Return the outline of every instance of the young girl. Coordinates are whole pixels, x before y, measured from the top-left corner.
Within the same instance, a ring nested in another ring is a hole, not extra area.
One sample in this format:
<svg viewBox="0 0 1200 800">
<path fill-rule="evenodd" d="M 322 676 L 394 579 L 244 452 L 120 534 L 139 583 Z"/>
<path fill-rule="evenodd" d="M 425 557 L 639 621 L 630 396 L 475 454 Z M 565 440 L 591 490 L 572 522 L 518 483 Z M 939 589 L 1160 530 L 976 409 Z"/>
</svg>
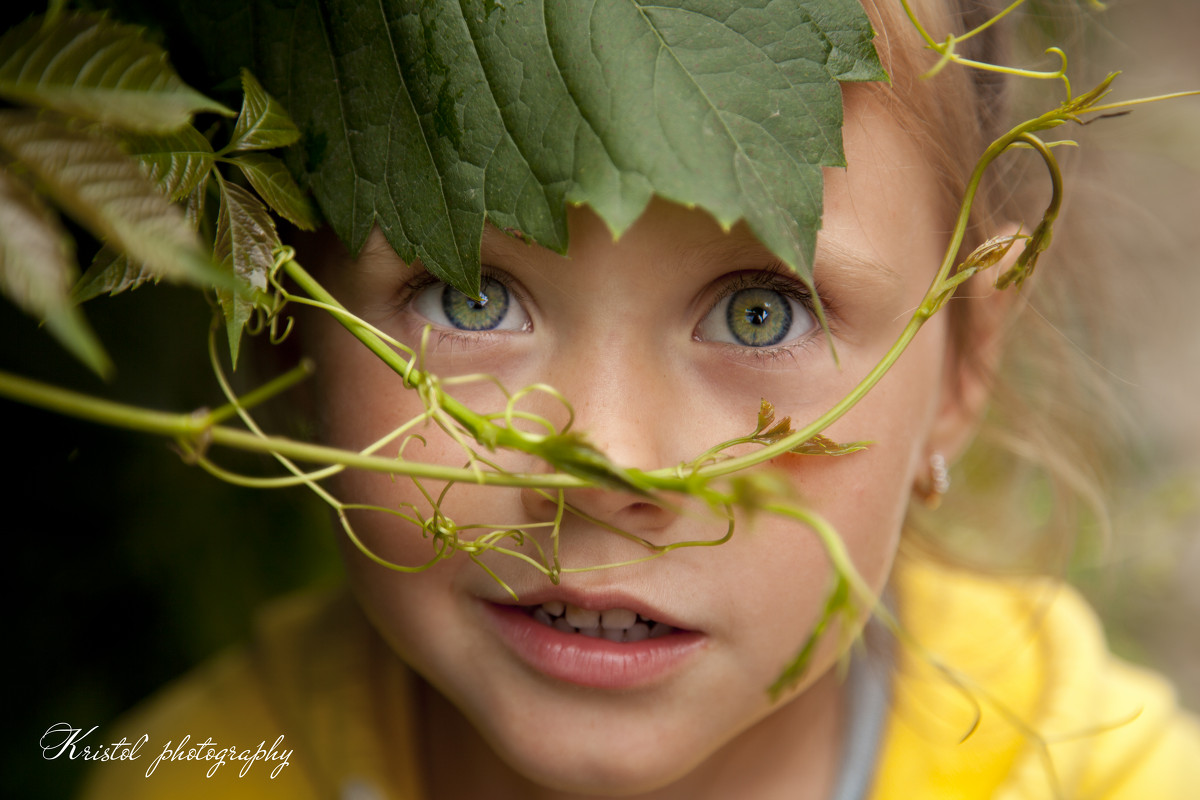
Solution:
<svg viewBox="0 0 1200 800">
<path fill-rule="evenodd" d="M 945 312 L 933 316 L 878 385 L 824 433 L 835 442 L 870 442 L 865 449 L 835 457 L 784 454 L 770 463 L 805 506 L 835 528 L 858 574 L 902 625 L 897 639 L 860 612 L 825 629 L 798 679 L 768 692 L 826 615 L 833 570 L 825 545 L 810 527 L 783 516 L 737 510 L 733 537 L 716 547 L 686 547 L 620 568 L 572 572 L 556 584 L 517 559 L 485 554 L 481 566 L 460 554 L 412 575 L 385 569 L 342 536 L 350 593 L 303 597 L 268 610 L 250 646 L 216 660 L 113 728 L 111 740 L 145 741 L 138 760 L 98 765 L 88 797 L 550 798 L 575 796 L 812 798 L 1187 797 L 1200 777 L 1200 732 L 1159 679 L 1109 657 L 1094 617 L 1071 591 L 1051 581 L 1002 580 L 940 565 L 905 542 L 907 522 L 949 490 L 947 470 L 967 449 L 991 396 L 1005 333 L 1021 301 L 990 286 L 1015 261 L 1017 249 L 962 287 Z M 573 426 L 620 466 L 648 471 L 690 461 L 716 443 L 746 435 L 764 399 L 794 421 L 814 420 L 851 391 L 891 349 L 935 277 L 973 162 L 998 132 L 999 84 L 954 68 L 927 82 L 917 78 L 932 62 L 896 3 L 866 3 L 892 83 L 843 85 L 845 169 L 825 169 L 823 221 L 813 270 L 818 299 L 741 223 L 726 231 L 703 211 L 656 199 L 620 238 L 587 206 L 571 209 L 566 257 L 488 227 L 482 241 L 484 303 L 467 297 L 397 256 L 377 228 L 356 256 L 327 233 L 299 242 L 299 258 L 354 315 L 422 353 L 422 369 L 444 380 L 487 372 L 508 387 L 550 384 L 574 405 Z M 421 397 L 328 314 L 302 318 L 299 334 L 316 362 L 314 410 L 323 443 L 359 451 L 424 410 Z M 637 561 L 647 550 L 616 529 L 659 546 L 723 538 L 730 522 L 694 500 L 612 489 L 566 489 L 558 547 L 564 569 Z M 439 512 L 461 524 L 487 522 L 527 531 L 526 555 L 563 510 L 554 493 L 456 484 L 441 499 Z M 365 550 L 393 564 L 416 566 L 429 560 L 430 543 L 408 520 L 364 509 L 348 517 Z M 443 486 L 344 471 L 331 488 L 346 504 L 426 512 Z M 1016 232 L 1024 218 L 1008 186 L 989 184 L 980 196 L 964 255 L 987 238 Z M 461 467 L 464 451 L 449 435 L 429 426 L 406 444 L 406 456 Z M 452 395 L 473 409 L 503 407 L 496 384 L 475 380 L 452 387 Z M 931 30 L 973 27 L 957 2 L 918 4 Z M 520 407 L 564 425 L 567 412 L 553 395 L 527 397 Z M 547 469 L 534 457 L 499 450 L 493 463 L 515 474 Z M 1000 58 L 990 34 L 971 41 L 984 61 Z M 847 649 L 862 624 L 866 647 Z"/>
</svg>

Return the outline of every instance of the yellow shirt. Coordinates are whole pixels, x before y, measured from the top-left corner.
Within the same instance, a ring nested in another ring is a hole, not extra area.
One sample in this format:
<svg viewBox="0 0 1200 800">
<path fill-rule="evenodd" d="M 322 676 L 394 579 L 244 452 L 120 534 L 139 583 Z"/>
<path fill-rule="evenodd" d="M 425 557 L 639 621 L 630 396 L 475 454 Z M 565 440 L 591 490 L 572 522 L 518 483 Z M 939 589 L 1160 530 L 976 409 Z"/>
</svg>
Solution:
<svg viewBox="0 0 1200 800">
<path fill-rule="evenodd" d="M 1107 654 L 1096 618 L 1071 589 L 1049 580 L 1000 580 L 905 560 L 893 580 L 898 608 L 911 642 L 898 645 L 887 721 L 870 800 L 997 798 L 1077 798 L 1182 800 L 1200 797 L 1200 726 L 1176 707 L 1170 687 L 1155 675 L 1122 663 Z M 135 760 L 96 764 L 83 795 L 89 800 L 152 798 L 344 798 L 348 800 L 419 800 L 422 796 L 411 674 L 389 651 L 346 596 L 307 595 L 278 604 L 262 616 L 251 646 L 219 658 L 171 686 L 109 732 L 104 741 L 148 737 Z"/>
<path fill-rule="evenodd" d="M 871 800 L 991 798 L 997 800 L 1056 798 L 1119 800 L 1186 800 L 1200 797 L 1200 725 L 1176 706 L 1173 690 L 1161 677 L 1113 658 L 1107 651 L 1097 618 L 1070 586 L 1047 579 L 998 580 L 908 560 L 897 571 L 898 606 L 907 632 L 918 646 L 900 648 L 892 704 Z"/>
</svg>

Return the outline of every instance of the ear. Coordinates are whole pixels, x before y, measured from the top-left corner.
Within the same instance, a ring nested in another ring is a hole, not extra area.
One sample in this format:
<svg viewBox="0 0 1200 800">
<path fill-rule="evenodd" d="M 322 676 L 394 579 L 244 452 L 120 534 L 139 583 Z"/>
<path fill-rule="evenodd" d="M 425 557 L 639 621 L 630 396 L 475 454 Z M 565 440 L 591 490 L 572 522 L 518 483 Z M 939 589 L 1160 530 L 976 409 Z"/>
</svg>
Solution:
<svg viewBox="0 0 1200 800">
<path fill-rule="evenodd" d="M 955 461 L 970 443 L 986 410 L 1003 350 L 1003 343 L 1017 303 L 1015 289 L 1002 291 L 995 288 L 995 279 L 1014 264 L 1022 248 L 1022 241 L 1017 239 L 1001 260 L 974 276 L 960 287 L 943 312 L 948 315 L 946 352 L 942 381 L 939 412 L 929 435 L 928 454 L 940 453 L 949 463 Z M 997 233 L 998 237 L 1017 236 L 1018 228 L 1010 224 Z"/>
</svg>

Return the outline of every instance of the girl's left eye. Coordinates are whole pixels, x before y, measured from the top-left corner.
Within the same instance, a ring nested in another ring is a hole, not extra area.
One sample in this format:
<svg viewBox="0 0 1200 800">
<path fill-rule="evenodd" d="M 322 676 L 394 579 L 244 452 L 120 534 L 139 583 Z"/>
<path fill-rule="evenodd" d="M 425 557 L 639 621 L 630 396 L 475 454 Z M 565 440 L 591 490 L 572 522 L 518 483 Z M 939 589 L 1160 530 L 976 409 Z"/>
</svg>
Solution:
<svg viewBox="0 0 1200 800">
<path fill-rule="evenodd" d="M 807 307 L 788 293 L 765 286 L 750 286 L 729 291 L 703 319 L 697 329 L 698 337 L 704 341 L 721 342 L 745 347 L 764 348 L 787 345 L 800 339 L 812 331 L 816 324 L 814 317 Z"/>
<path fill-rule="evenodd" d="M 480 298 L 473 298 L 444 283 L 437 281 L 419 290 L 412 300 L 412 307 L 428 320 L 438 326 L 464 332 L 482 332 L 524 330 L 529 326 L 529 318 L 522 306 L 502 282 L 494 278 L 485 276 L 482 280 Z"/>
</svg>

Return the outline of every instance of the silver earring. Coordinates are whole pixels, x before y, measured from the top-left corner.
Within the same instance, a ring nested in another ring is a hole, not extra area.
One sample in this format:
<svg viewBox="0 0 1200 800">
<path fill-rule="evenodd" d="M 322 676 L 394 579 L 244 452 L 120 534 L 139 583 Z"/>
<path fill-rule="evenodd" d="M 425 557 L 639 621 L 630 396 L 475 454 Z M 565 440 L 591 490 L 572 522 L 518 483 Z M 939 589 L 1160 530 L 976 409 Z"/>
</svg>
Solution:
<svg viewBox="0 0 1200 800">
<path fill-rule="evenodd" d="M 946 461 L 942 453 L 933 453 L 929 459 L 929 471 L 928 482 L 922 481 L 918 488 L 918 493 L 926 507 L 935 511 L 940 505 L 943 497 L 950 489 L 950 478 Z"/>
</svg>

